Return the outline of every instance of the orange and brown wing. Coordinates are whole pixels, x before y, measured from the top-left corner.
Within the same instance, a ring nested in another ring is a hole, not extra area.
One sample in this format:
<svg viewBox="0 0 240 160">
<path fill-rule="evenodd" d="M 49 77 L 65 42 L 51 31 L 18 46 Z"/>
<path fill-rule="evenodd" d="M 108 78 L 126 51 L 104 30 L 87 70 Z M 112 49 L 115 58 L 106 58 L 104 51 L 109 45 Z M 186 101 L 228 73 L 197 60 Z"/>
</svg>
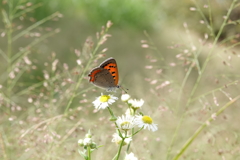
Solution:
<svg viewBox="0 0 240 160">
<path fill-rule="evenodd" d="M 116 59 L 110 58 L 108 58 L 108 59 L 101 63 L 99 67 L 102 68 L 103 68 L 109 71 L 113 78 L 116 86 L 117 84 L 118 86 L 118 82 L 119 78 L 117 64 L 115 60 Z"/>
<path fill-rule="evenodd" d="M 89 82 L 95 83 L 94 82 L 96 79 L 95 75 L 103 70 L 100 68 L 96 68 L 94 69 L 90 72 L 88 76 L 91 78 L 89 78 Z"/>
<path fill-rule="evenodd" d="M 104 88 L 109 88 L 116 87 L 115 82 L 115 81 L 112 76 L 110 72 L 107 70 L 103 68 L 98 67 L 98 68 L 93 69 L 88 76 L 91 78 L 89 78 L 89 82 L 90 82 L 99 87 Z"/>
</svg>

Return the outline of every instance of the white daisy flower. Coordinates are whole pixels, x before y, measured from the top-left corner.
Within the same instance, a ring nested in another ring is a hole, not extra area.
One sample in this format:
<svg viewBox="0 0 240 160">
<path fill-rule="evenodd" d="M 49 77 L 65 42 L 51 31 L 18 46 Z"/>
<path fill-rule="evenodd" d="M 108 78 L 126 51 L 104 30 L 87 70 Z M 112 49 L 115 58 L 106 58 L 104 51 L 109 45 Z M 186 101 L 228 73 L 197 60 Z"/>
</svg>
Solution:
<svg viewBox="0 0 240 160">
<path fill-rule="evenodd" d="M 101 94 L 101 96 L 97 97 L 95 101 L 92 102 L 97 110 L 101 109 L 105 109 L 106 108 L 117 100 L 118 98 L 111 95 L 105 95 Z"/>
<path fill-rule="evenodd" d="M 128 94 L 122 94 L 121 99 L 124 103 L 125 102 L 129 100 L 130 99 L 130 95 Z"/>
<path fill-rule="evenodd" d="M 144 103 L 144 100 L 140 99 L 141 100 L 131 99 L 129 100 L 128 101 L 128 102 L 131 106 L 133 109 L 137 109 L 141 108 Z"/>
<path fill-rule="evenodd" d="M 122 140 L 122 138 L 116 133 L 114 133 L 113 136 L 112 142 L 113 142 L 117 144 L 121 144 Z M 132 140 L 132 139 L 130 136 L 129 138 L 125 138 L 124 141 L 123 145 L 129 144 Z M 123 133 L 122 132 L 122 136 L 125 137 L 125 134 Z"/>
<path fill-rule="evenodd" d="M 144 127 L 142 128 L 147 129 L 154 132 L 154 131 L 158 130 L 157 124 L 154 124 L 152 118 L 148 116 L 137 115 L 134 121 L 135 125 L 136 125 L 141 128 Z"/>
<path fill-rule="evenodd" d="M 132 153 L 126 154 L 126 155 L 124 159 L 125 160 L 138 160 L 138 158 L 134 156 L 134 153 L 130 152 Z"/>
<path fill-rule="evenodd" d="M 129 115 L 124 115 L 126 116 L 122 115 L 122 117 L 118 117 L 116 121 L 116 123 L 119 129 L 126 130 L 132 129 L 134 126 L 134 117 Z"/>
</svg>

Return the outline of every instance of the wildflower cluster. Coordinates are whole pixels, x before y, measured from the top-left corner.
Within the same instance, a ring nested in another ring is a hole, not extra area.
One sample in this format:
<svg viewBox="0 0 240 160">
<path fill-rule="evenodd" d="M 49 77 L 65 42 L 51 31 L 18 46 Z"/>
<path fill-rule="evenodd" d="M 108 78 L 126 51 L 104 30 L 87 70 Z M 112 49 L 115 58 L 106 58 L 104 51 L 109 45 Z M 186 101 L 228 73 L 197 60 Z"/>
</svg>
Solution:
<svg viewBox="0 0 240 160">
<path fill-rule="evenodd" d="M 90 131 L 90 129 L 87 134 L 86 134 L 84 139 L 80 139 L 78 140 L 78 144 L 79 146 L 84 148 L 84 150 L 83 151 L 79 150 L 79 154 L 86 159 L 90 160 L 91 158 L 91 152 L 100 147 L 102 146 L 98 146 L 98 148 L 95 142 L 94 143 L 92 139 L 92 135 Z"/>
<path fill-rule="evenodd" d="M 152 118 L 149 116 L 145 115 L 137 114 L 137 110 L 142 108 L 141 107 L 143 106 L 144 102 L 144 100 L 140 99 L 141 100 L 131 99 L 130 95 L 126 94 L 123 94 L 120 99 L 128 105 L 128 109 L 126 111 L 125 115 L 119 116 L 116 121 L 117 129 L 121 129 L 122 130 L 127 131 L 137 126 L 143 129 L 147 129 L 154 132 L 155 131 L 157 130 L 157 124 L 154 124 Z M 95 101 L 93 101 L 93 103 L 96 109 L 102 109 L 109 108 L 118 98 L 112 95 L 105 95 L 101 94 L 101 96 L 97 97 Z"/>
<path fill-rule="evenodd" d="M 139 110 L 143 108 L 144 100 L 140 99 L 141 100 L 134 99 L 133 100 L 129 94 L 124 94 L 121 96 L 121 100 L 128 106 L 126 110 L 125 114 L 122 115 L 117 117 L 114 114 L 111 107 L 118 99 L 118 98 L 112 95 L 104 95 L 102 94 L 98 97 L 92 102 L 95 108 L 95 109 L 99 110 L 104 109 L 108 109 L 111 116 L 110 120 L 115 122 L 116 131 L 113 135 L 113 137 L 112 142 L 116 143 L 119 147 L 119 150 L 115 158 L 115 159 L 119 159 L 120 153 L 121 150 L 124 145 L 128 145 L 126 153 L 128 153 L 129 148 L 134 135 L 135 135 L 139 132 L 144 129 L 148 129 L 150 131 L 155 131 L 158 129 L 157 124 L 154 123 L 152 118 L 150 116 L 146 115 L 140 114 Z M 87 138 L 83 139 L 85 140 L 80 140 L 81 144 L 86 148 L 87 145 L 91 146 L 91 140 Z M 130 153 L 125 155 L 125 160 L 137 160 L 133 153 Z"/>
</svg>

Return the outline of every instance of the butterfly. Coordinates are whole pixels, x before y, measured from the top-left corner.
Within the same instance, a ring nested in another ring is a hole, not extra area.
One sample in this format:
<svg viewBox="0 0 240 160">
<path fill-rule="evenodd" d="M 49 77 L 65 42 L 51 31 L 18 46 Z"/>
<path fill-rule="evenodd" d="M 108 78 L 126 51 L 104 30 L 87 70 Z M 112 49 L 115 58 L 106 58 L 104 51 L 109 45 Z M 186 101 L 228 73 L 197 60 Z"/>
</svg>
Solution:
<svg viewBox="0 0 240 160">
<path fill-rule="evenodd" d="M 89 82 L 90 82 L 96 86 L 107 90 L 108 91 L 115 91 L 116 88 L 120 88 L 119 84 L 118 86 L 119 77 L 117 64 L 115 59 L 111 57 L 102 62 L 99 66 L 91 70 L 91 71 L 88 76 L 91 78 L 89 78 Z"/>
</svg>

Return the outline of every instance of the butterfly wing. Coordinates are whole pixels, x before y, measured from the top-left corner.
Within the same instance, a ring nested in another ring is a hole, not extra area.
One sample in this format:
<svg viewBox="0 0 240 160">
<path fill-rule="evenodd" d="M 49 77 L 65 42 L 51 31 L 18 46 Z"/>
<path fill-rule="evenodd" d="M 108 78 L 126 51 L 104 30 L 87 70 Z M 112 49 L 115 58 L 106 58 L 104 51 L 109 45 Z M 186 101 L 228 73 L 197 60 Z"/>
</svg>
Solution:
<svg viewBox="0 0 240 160">
<path fill-rule="evenodd" d="M 118 74 L 118 69 L 116 61 L 114 58 L 109 58 L 107 59 L 103 62 L 101 63 L 99 67 L 102 68 L 103 68 L 109 71 L 114 81 L 115 86 L 118 86 L 119 75 Z"/>
<path fill-rule="evenodd" d="M 115 82 L 115 81 L 112 76 L 110 72 L 106 69 L 98 67 L 98 68 L 93 69 L 88 76 L 90 77 L 89 82 L 90 82 L 99 87 L 106 89 L 114 88 L 116 87 Z"/>
</svg>

